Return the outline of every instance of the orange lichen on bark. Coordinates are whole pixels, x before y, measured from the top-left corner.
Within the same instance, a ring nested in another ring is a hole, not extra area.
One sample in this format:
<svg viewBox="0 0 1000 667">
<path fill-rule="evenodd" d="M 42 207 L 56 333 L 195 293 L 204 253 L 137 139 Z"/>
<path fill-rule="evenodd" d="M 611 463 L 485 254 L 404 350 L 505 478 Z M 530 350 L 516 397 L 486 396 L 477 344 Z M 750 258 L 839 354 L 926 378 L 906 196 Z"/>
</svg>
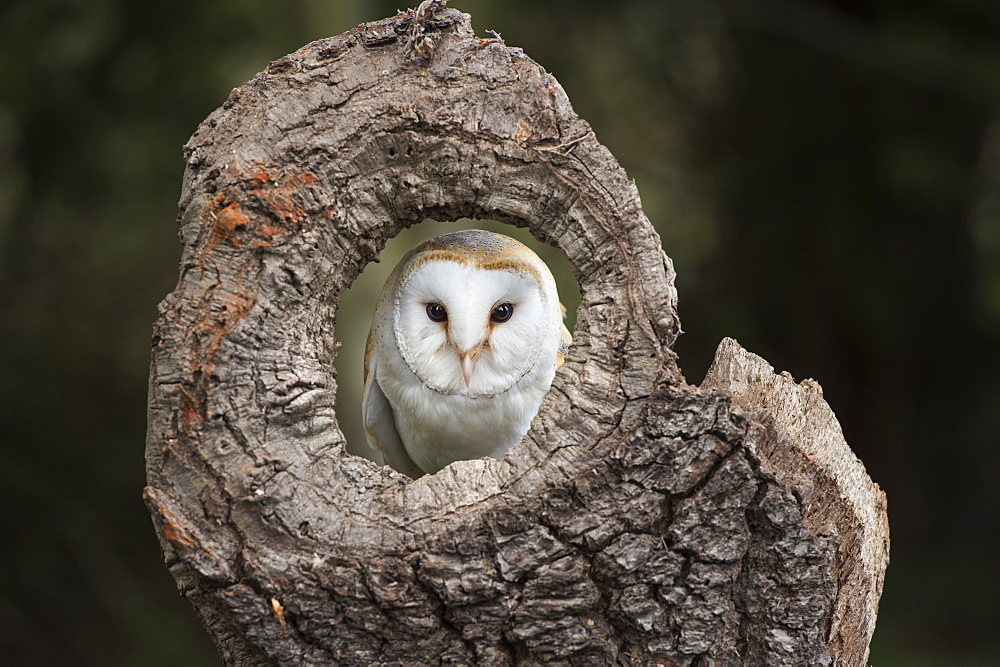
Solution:
<svg viewBox="0 0 1000 667">
<path fill-rule="evenodd" d="M 201 573 L 218 578 L 226 578 L 230 573 L 229 564 L 203 545 L 194 526 L 189 523 L 190 528 L 185 526 L 184 518 L 171 510 L 169 496 L 152 486 L 148 486 L 143 489 L 143 499 L 152 516 L 160 534 L 181 559 L 192 565 Z"/>
<path fill-rule="evenodd" d="M 182 387 L 181 402 L 181 414 L 185 428 L 189 431 L 196 421 L 200 424 L 205 422 L 204 409 L 204 401 L 193 395 L 191 391 Z"/>
<path fill-rule="evenodd" d="M 158 521 L 164 538 L 179 552 L 184 552 L 194 549 L 197 545 L 186 529 L 180 526 L 171 512 L 155 497 L 156 493 L 153 488 L 146 486 L 143 491 L 143 500 Z"/>
<path fill-rule="evenodd" d="M 219 290 L 212 291 L 213 307 L 202 310 L 201 318 L 189 324 L 188 333 L 196 338 L 191 348 L 197 352 L 189 363 L 189 371 L 181 399 L 181 420 L 188 432 L 201 426 L 207 421 L 209 384 L 214 367 L 214 360 L 230 332 L 250 311 L 255 303 L 256 287 L 250 284 L 245 292 L 239 276 L 248 271 L 253 261 L 252 249 L 270 246 L 293 226 L 307 221 L 309 214 L 298 202 L 311 199 L 302 195 L 302 191 L 314 186 L 320 179 L 310 172 L 287 171 L 280 177 L 275 177 L 259 164 L 243 172 L 234 164 L 226 170 L 226 178 L 231 184 L 222 187 L 203 210 L 202 221 L 210 230 L 198 254 L 195 266 L 202 271 L 207 264 L 223 263 L 231 267 L 242 264 L 237 270 L 237 286 L 242 291 L 226 293 Z M 220 245 L 240 252 L 214 253 Z"/>
<path fill-rule="evenodd" d="M 184 426 L 189 430 L 207 422 L 207 401 L 210 380 L 215 369 L 214 361 L 229 333 L 253 309 L 254 301 L 252 295 L 230 294 L 223 302 L 217 313 L 208 308 L 204 317 L 191 330 L 199 335 L 199 341 L 196 347 L 199 354 L 188 363 L 190 374 L 187 385 L 182 391 L 181 412 Z"/>
<path fill-rule="evenodd" d="M 165 539 L 178 551 L 186 551 L 195 548 L 195 543 L 185 531 L 174 524 L 168 523 L 162 523 L 162 531 Z"/>
<path fill-rule="evenodd" d="M 311 187 L 320 179 L 310 172 L 293 172 L 275 180 L 263 166 L 256 165 L 243 176 L 234 165 L 227 172 L 237 178 L 235 185 L 229 186 L 212 200 L 206 208 L 203 219 L 211 225 L 211 233 L 205 249 L 210 251 L 223 239 L 238 248 L 245 240 L 251 248 L 273 245 L 275 237 L 287 231 L 289 227 L 302 223 L 309 217 L 307 211 L 297 203 L 298 195 L 303 189 Z M 269 214 L 266 221 L 246 211 L 264 210 Z"/>
<path fill-rule="evenodd" d="M 254 165 L 248 174 L 247 174 L 251 188 L 255 189 L 259 189 L 272 182 L 270 175 L 262 165 Z"/>
<path fill-rule="evenodd" d="M 236 233 L 250 225 L 250 219 L 239 207 L 237 203 L 232 202 L 214 214 L 214 222 L 212 238 L 210 242 L 210 247 L 217 243 L 219 239 L 225 239 L 238 247 L 241 243 Z"/>
<path fill-rule="evenodd" d="M 288 226 L 299 224 L 305 221 L 308 213 L 296 203 L 296 195 L 304 189 L 312 186 L 318 179 L 314 174 L 307 172 L 294 172 L 277 181 L 270 179 L 266 171 L 260 168 L 251 176 L 251 185 L 257 186 L 250 192 L 259 198 L 273 214 L 277 218 L 284 223 L 285 227 L 270 225 L 262 225 L 259 230 L 261 234 L 272 236 L 287 230 Z"/>
</svg>

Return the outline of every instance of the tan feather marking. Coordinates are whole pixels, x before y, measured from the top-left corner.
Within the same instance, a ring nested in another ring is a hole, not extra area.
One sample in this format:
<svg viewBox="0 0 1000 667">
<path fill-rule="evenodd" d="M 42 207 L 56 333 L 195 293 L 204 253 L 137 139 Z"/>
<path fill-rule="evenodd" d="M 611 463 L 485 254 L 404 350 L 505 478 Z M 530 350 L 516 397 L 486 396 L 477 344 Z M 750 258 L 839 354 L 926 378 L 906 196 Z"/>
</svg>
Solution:
<svg viewBox="0 0 1000 667">
<path fill-rule="evenodd" d="M 531 275 L 539 285 L 543 284 L 541 275 L 537 268 L 528 263 L 522 259 L 515 257 L 506 258 L 492 259 L 488 261 L 480 261 L 474 263 L 476 267 L 482 270 L 493 271 L 506 271 L 514 273 L 526 273 Z"/>
<path fill-rule="evenodd" d="M 504 270 L 529 273 L 537 279 L 541 277 L 534 264 L 541 262 L 540 258 L 529 248 L 515 239 L 499 234 L 478 230 L 461 230 L 423 241 L 407 255 L 401 263 L 405 267 L 402 273 L 409 274 L 425 263 L 432 261 L 450 261 L 462 264 L 468 264 L 484 270 Z"/>
<path fill-rule="evenodd" d="M 466 264 L 484 270 L 510 271 L 516 273 L 528 273 L 541 283 L 542 277 L 537 268 L 514 253 L 484 253 L 477 251 L 471 254 L 465 254 L 459 251 L 447 249 L 435 249 L 416 253 L 406 267 L 406 275 L 411 274 L 423 264 L 433 261 L 449 261 L 461 264 Z M 542 261 L 534 256 L 537 262 Z M 530 249 L 524 248 L 530 253 Z"/>
<path fill-rule="evenodd" d="M 428 249 L 415 254 L 407 264 L 406 269 L 407 274 L 411 273 L 417 268 L 431 261 L 449 261 L 464 264 L 470 263 L 473 260 L 467 255 L 454 250 L 444 249 Z"/>
</svg>

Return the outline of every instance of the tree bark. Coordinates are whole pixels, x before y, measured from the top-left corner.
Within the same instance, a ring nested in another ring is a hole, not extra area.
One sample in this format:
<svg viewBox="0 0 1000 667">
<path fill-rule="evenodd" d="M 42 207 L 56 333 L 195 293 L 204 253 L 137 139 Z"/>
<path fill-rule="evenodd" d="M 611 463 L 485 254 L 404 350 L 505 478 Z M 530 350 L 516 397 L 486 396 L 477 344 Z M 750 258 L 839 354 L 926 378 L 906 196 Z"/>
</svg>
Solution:
<svg viewBox="0 0 1000 667">
<path fill-rule="evenodd" d="M 572 108 L 558 82 L 516 48 L 474 35 L 468 16 L 427 1 L 420 8 L 311 44 L 269 65 L 206 120 L 185 147 L 187 164 L 179 217 L 183 251 L 179 285 L 162 303 L 153 338 L 145 494 L 168 566 L 229 664 L 300 663 L 498 664 L 553 662 L 580 664 L 639 663 L 864 664 L 889 548 L 883 497 L 844 443 L 835 419 L 815 390 L 788 382 L 725 340 L 704 387 L 685 385 L 671 347 L 679 331 L 672 265 L 641 208 L 635 186 Z M 572 348 L 529 434 L 505 459 L 460 462 L 418 481 L 348 454 L 336 420 L 335 321 L 338 297 L 399 230 L 424 219 L 452 220 L 464 217 L 493 219 L 529 228 L 534 236 L 566 252 L 583 292 Z"/>
</svg>

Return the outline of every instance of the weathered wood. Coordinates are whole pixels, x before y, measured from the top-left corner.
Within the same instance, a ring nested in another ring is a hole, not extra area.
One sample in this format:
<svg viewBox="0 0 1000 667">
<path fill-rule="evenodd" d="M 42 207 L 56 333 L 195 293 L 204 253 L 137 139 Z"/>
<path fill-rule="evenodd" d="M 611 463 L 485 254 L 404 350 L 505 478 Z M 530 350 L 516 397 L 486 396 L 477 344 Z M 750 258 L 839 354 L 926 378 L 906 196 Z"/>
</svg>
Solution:
<svg viewBox="0 0 1000 667">
<path fill-rule="evenodd" d="M 733 402 L 745 409 L 765 430 L 755 447 L 761 460 L 782 486 L 791 490 L 802 506 L 800 523 L 810 533 L 838 538 L 834 575 L 838 588 L 827 633 L 832 653 L 845 664 L 867 664 L 868 644 L 874 630 L 878 605 L 889 556 L 889 533 L 885 493 L 873 482 L 848 445 L 832 410 L 823 398 L 822 387 L 810 378 L 797 385 L 787 373 L 777 374 L 765 360 L 744 350 L 733 339 L 724 339 L 701 387 L 731 391 Z"/>
<path fill-rule="evenodd" d="M 726 392 L 685 386 L 671 348 L 679 330 L 672 266 L 643 212 L 634 185 L 571 107 L 558 82 L 516 48 L 474 36 L 468 16 L 426 1 L 419 10 L 363 26 L 275 61 L 208 118 L 190 140 L 179 219 L 184 249 L 178 287 L 162 302 L 154 336 L 150 383 L 146 497 L 171 573 L 202 617 L 227 663 L 513 663 L 532 662 L 693 664 L 705 659 L 793 664 L 863 661 L 872 628 L 856 631 L 841 602 L 848 525 L 819 522 L 777 453 L 790 446 L 735 406 Z M 488 218 L 528 227 L 537 238 L 563 249 L 573 266 L 583 294 L 572 349 L 527 437 L 503 460 L 464 461 L 416 481 L 346 453 L 335 415 L 335 314 L 339 296 L 400 228 L 426 219 Z"/>
</svg>

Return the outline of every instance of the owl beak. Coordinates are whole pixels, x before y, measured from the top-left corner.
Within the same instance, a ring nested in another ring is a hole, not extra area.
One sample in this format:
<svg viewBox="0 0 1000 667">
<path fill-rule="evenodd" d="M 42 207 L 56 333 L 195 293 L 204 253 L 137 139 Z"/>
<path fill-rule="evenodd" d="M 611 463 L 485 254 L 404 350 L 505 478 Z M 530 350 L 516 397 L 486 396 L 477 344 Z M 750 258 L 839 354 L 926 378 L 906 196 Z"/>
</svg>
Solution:
<svg viewBox="0 0 1000 667">
<path fill-rule="evenodd" d="M 477 347 L 467 352 L 459 353 L 460 362 L 466 387 L 470 382 L 472 373 L 477 362 L 480 350 Z"/>
</svg>

